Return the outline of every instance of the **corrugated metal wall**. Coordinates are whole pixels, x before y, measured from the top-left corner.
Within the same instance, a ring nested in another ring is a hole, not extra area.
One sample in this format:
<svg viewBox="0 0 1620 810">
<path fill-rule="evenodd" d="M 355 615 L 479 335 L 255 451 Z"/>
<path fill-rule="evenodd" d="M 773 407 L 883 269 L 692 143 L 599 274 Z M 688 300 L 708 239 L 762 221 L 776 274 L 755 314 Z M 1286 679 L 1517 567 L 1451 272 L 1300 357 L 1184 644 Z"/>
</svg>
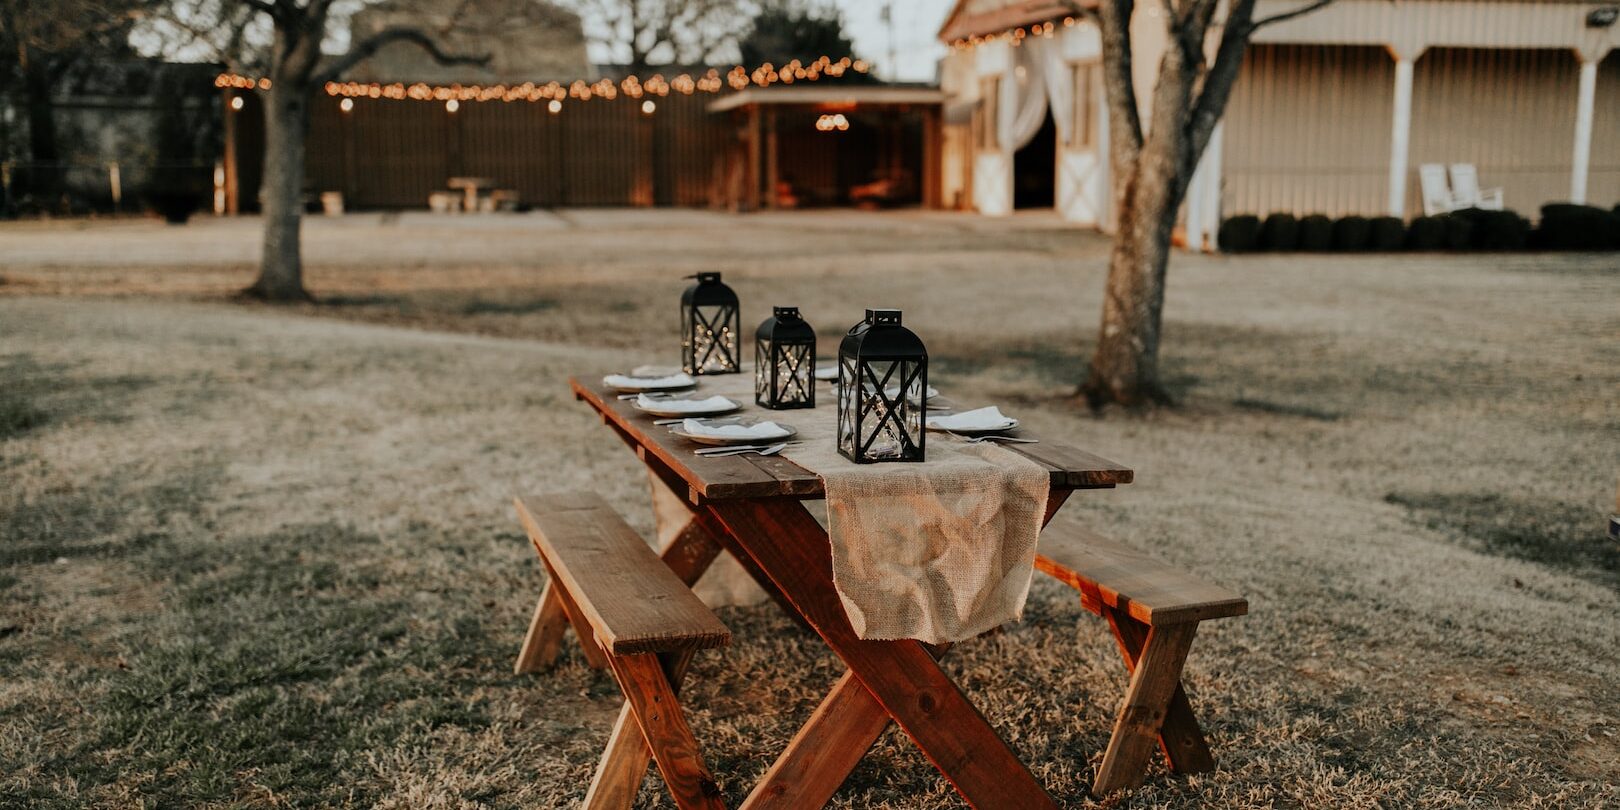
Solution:
<svg viewBox="0 0 1620 810">
<path fill-rule="evenodd" d="M 1223 159 L 1223 215 L 1276 212 L 1379 215 L 1386 213 L 1395 63 L 1383 48 L 1361 46 L 1257 44 L 1252 46 L 1228 108 Z M 1474 163 L 1484 187 L 1503 187 L 1505 204 L 1533 218 L 1542 204 L 1569 199 L 1579 63 L 1571 50 L 1430 48 L 1415 64 L 1406 212 L 1410 217 L 1422 212 L 1418 167 L 1425 163 Z M 1620 53 L 1607 58 L 1599 70 L 1588 200 L 1608 208 L 1620 199 Z"/>
<path fill-rule="evenodd" d="M 357 98 L 352 112 L 341 113 L 338 100 L 321 94 L 314 99 L 306 170 L 311 191 L 341 190 L 351 208 L 425 208 L 429 193 L 445 189 L 449 177 L 470 176 L 493 178 L 502 188 L 516 189 L 525 203 L 541 206 L 701 205 L 707 203 L 715 167 L 732 133 L 728 117 L 708 114 L 709 93 L 652 98 L 657 108 L 650 116 L 642 112 L 642 100 L 621 95 L 613 100 L 567 101 L 560 113 L 550 113 L 545 102 L 463 102 L 453 114 L 441 103 Z"/>
<path fill-rule="evenodd" d="M 1483 187 L 1503 187 L 1505 206 L 1534 217 L 1542 204 L 1569 198 L 1577 99 L 1578 62 L 1569 50 L 1499 50 L 1438 48 L 1428 50 L 1415 64 L 1410 161 L 1413 170 L 1425 163 L 1475 163 Z M 1421 189 L 1414 173 L 1407 199 L 1407 211 L 1422 212 Z"/>
<path fill-rule="evenodd" d="M 1387 203 L 1390 131 L 1392 126 L 1393 62 L 1382 48 L 1298 45 L 1255 45 L 1250 49 L 1227 109 L 1223 152 L 1223 215 L 1278 212 L 1339 214 L 1353 212 L 1381 212 Z"/>
</svg>

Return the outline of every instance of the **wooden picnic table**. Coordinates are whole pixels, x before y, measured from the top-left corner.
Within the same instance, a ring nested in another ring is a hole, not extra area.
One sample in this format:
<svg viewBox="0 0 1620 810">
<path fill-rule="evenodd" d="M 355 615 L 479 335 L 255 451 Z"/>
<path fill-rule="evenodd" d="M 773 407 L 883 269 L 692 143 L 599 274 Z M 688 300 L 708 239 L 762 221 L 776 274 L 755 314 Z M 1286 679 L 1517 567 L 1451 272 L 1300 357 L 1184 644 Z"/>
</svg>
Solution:
<svg viewBox="0 0 1620 810">
<path fill-rule="evenodd" d="M 654 478 L 685 499 L 692 515 L 662 557 L 688 583 L 723 550 L 731 554 L 784 610 L 817 633 L 849 667 L 741 806 L 749 808 L 822 806 L 834 793 L 893 720 L 973 807 L 981 808 L 1043 808 L 1056 806 L 1037 780 L 936 662 L 948 645 L 932 646 L 913 640 L 880 641 L 860 639 L 851 626 L 832 580 L 831 546 L 827 534 L 802 502 L 824 497 L 821 477 L 777 456 L 701 457 L 692 453 L 699 445 L 676 436 L 601 384 L 599 375 L 570 379 L 576 397 L 588 403 L 647 466 Z M 1038 444 L 1003 445 L 1047 468 L 1051 486 L 1045 518 L 1049 521 L 1074 490 L 1109 488 L 1132 481 L 1132 470 L 1075 447 L 1043 438 Z"/>
</svg>

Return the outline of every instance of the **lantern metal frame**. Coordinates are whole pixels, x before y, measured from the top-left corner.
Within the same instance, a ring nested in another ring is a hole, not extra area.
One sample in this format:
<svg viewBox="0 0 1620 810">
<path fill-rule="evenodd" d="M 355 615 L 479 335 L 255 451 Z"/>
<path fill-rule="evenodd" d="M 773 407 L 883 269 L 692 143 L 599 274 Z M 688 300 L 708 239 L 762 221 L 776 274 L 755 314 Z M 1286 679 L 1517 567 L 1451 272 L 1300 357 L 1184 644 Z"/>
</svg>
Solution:
<svg viewBox="0 0 1620 810">
<path fill-rule="evenodd" d="M 682 369 L 688 374 L 703 375 L 740 373 L 740 306 L 735 292 L 722 282 L 720 272 L 703 272 L 689 277 L 698 281 L 683 292 L 681 302 Z"/>
<path fill-rule="evenodd" d="M 922 340 L 902 325 L 900 310 L 874 309 L 841 340 L 839 355 L 837 437 L 839 453 L 855 463 L 924 462 L 926 454 L 926 402 L 928 355 Z M 874 452 L 874 445 L 885 436 L 893 443 L 893 452 Z"/>
<path fill-rule="evenodd" d="M 816 335 L 814 330 L 802 317 L 797 307 L 779 306 L 773 308 L 773 315 L 761 323 L 755 333 L 755 400 L 757 405 L 774 410 L 813 408 L 815 404 L 815 389 Z"/>
</svg>

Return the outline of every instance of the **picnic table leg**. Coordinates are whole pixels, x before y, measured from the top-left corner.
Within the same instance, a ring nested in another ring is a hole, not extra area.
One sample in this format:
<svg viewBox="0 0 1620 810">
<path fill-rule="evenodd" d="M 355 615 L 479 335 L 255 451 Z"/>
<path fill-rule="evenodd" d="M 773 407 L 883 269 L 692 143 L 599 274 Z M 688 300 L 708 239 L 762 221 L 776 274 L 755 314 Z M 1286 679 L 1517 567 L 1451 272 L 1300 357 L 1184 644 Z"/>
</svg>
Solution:
<svg viewBox="0 0 1620 810">
<path fill-rule="evenodd" d="M 722 792 L 704 763 L 697 744 L 679 706 L 673 683 L 679 681 L 675 674 L 684 671 L 689 653 L 666 656 L 653 654 L 617 656 L 608 659 L 623 690 L 645 741 L 671 794 L 680 808 L 708 808 L 724 810 Z"/>
<path fill-rule="evenodd" d="M 1102 796 L 1123 788 L 1135 787 L 1142 782 L 1151 752 L 1164 721 L 1171 698 L 1179 686 L 1180 675 L 1197 627 L 1195 622 L 1150 627 L 1102 762 L 1092 788 L 1093 795 Z"/>
<path fill-rule="evenodd" d="M 551 664 L 558 654 L 563 635 L 568 625 L 568 620 L 554 582 L 548 579 L 537 604 L 528 631 L 514 667 L 514 674 L 524 674 L 538 671 Z"/>
<path fill-rule="evenodd" d="M 631 704 L 627 700 L 623 705 L 582 806 L 582 810 L 630 810 L 652 757 L 635 719 Z"/>
<path fill-rule="evenodd" d="M 889 726 L 890 716 L 854 674 L 846 671 L 741 806 L 742 810 L 792 810 L 796 808 L 825 806 L 871 747 Z"/>
<path fill-rule="evenodd" d="M 714 502 L 707 506 L 747 553 L 769 574 L 796 609 L 844 661 L 852 673 L 958 791 L 975 808 L 1056 808 L 1054 803 L 1024 765 L 938 665 L 925 646 L 915 640 L 875 641 L 859 639 L 850 625 L 832 580 L 830 549 L 825 533 L 800 503 L 786 498 L 766 501 Z"/>
<path fill-rule="evenodd" d="M 635 717 L 631 703 L 627 700 L 623 705 L 582 806 L 583 810 L 630 810 L 653 757 Z M 692 655 L 673 656 L 665 664 L 673 694 L 678 696 Z"/>
<path fill-rule="evenodd" d="M 1171 698 L 1159 736 L 1159 742 L 1170 769 L 1177 773 L 1199 773 L 1213 770 L 1215 765 L 1212 755 L 1183 686 L 1179 681 Z M 1113 629 L 1128 670 L 1134 673 L 1150 628 L 1121 611 L 1105 607 L 1105 615 Z"/>
</svg>

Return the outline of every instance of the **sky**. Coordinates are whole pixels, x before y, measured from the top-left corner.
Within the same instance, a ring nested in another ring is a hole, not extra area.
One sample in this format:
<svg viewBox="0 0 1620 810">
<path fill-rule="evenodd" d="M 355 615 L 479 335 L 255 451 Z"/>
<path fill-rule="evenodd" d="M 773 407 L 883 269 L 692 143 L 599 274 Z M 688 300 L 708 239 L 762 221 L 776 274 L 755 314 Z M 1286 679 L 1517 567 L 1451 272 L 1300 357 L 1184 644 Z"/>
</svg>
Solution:
<svg viewBox="0 0 1620 810">
<path fill-rule="evenodd" d="M 846 31 L 852 38 L 858 55 L 876 64 L 878 76 L 885 79 L 897 78 L 903 81 L 930 81 L 934 79 L 937 62 L 945 54 L 945 48 L 935 37 L 945 16 L 953 5 L 953 0 L 894 0 L 890 3 L 879 0 L 834 0 L 834 4 L 842 9 Z M 892 5 L 894 47 L 897 58 L 890 63 L 890 28 L 882 20 L 882 12 L 885 5 Z M 897 66 L 898 76 L 893 72 Z"/>
</svg>

